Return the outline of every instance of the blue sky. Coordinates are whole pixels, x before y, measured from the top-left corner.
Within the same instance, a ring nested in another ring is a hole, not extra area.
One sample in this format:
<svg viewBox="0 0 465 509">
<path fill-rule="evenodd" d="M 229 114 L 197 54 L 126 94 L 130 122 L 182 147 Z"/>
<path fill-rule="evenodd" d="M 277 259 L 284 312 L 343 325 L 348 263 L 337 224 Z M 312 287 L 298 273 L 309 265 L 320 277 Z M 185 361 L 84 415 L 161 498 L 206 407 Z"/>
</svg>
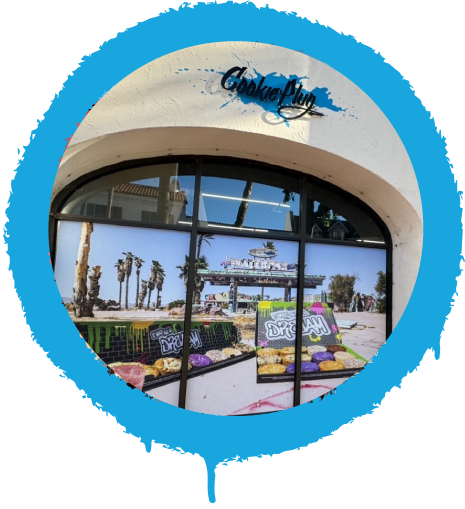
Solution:
<svg viewBox="0 0 465 509">
<path fill-rule="evenodd" d="M 189 250 L 189 233 L 95 224 L 91 239 L 91 247 L 89 261 L 89 266 L 102 265 L 102 275 L 100 279 L 100 298 L 119 300 L 119 284 L 117 280 L 117 271 L 114 266 L 119 258 L 124 258 L 123 252 L 129 251 L 146 261 L 141 270 L 141 280 L 149 278 L 151 260 L 159 260 L 166 273 L 165 282 L 162 294 L 162 300 L 163 304 L 179 299 L 185 299 L 185 289 L 183 281 L 178 278 L 179 272 L 175 267 L 184 263 L 184 256 Z M 60 222 L 55 272 L 56 281 L 62 296 L 71 298 L 74 281 L 75 262 L 78 251 L 81 228 L 81 223 L 66 222 Z M 136 276 L 134 266 L 129 285 L 129 302 L 134 304 L 136 295 Z M 125 293 L 125 282 L 123 292 L 123 301 Z"/>
<path fill-rule="evenodd" d="M 245 221 L 243 226 L 269 229 L 284 230 L 286 216 L 289 211 L 293 211 L 295 215 L 299 215 L 299 196 L 297 195 L 294 200 L 287 203 L 288 207 L 250 202 Z M 240 201 L 202 196 L 206 214 L 206 219 L 210 221 L 231 224 L 235 222 Z M 202 177 L 201 193 L 213 194 L 238 198 L 242 198 L 243 193 L 246 183 L 245 181 L 212 177 Z M 282 189 L 260 184 L 254 183 L 250 199 L 282 204 L 284 196 Z"/>
<path fill-rule="evenodd" d="M 115 264 L 119 258 L 124 258 L 123 252 L 129 251 L 145 260 L 141 273 L 141 279 L 147 279 L 150 273 L 151 260 L 158 260 L 165 270 L 166 274 L 162 297 L 162 301 L 164 305 L 174 300 L 185 299 L 185 287 L 175 266 L 184 264 L 184 256 L 189 251 L 189 233 L 96 224 L 91 237 L 90 266 L 102 265 L 102 276 L 100 280 L 100 298 L 109 299 L 119 300 L 119 286 Z M 322 287 L 312 290 L 305 290 L 305 294 L 314 294 L 328 289 L 329 277 L 336 274 L 356 274 L 360 279 L 356 284 L 356 289 L 362 293 L 373 293 L 378 271 L 385 270 L 386 260 L 385 250 L 344 246 L 335 246 L 316 244 L 306 244 L 306 274 L 326 275 L 326 279 Z M 75 261 L 77 256 L 81 227 L 81 223 L 61 222 L 57 250 L 55 277 L 62 297 L 71 298 L 74 281 Z M 253 239 L 220 235 L 210 240 L 211 247 L 203 243 L 201 254 L 206 255 L 211 270 L 225 270 L 220 264 L 227 258 L 249 258 L 248 249 L 261 247 L 265 239 Z M 274 243 L 279 252 L 275 260 L 296 263 L 298 255 L 298 243 L 291 241 L 280 241 L 275 240 Z M 136 276 L 134 267 L 130 282 L 129 302 L 134 304 L 136 292 Z M 218 293 L 228 290 L 228 287 L 214 287 L 206 282 L 203 294 Z M 283 289 L 267 288 L 264 293 L 272 298 L 284 297 Z M 252 295 L 261 293 L 260 287 L 239 288 L 240 293 Z"/>
<path fill-rule="evenodd" d="M 386 250 L 347 246 L 335 246 L 319 244 L 306 244 L 306 268 L 305 272 L 308 274 L 321 274 L 326 276 L 323 286 L 313 290 L 305 290 L 305 294 L 312 294 L 321 293 L 322 290 L 328 291 L 329 279 L 331 275 L 341 274 L 358 275 L 359 279 L 355 285 L 355 289 L 361 293 L 370 294 L 374 293 L 374 287 L 377 282 L 377 271 L 386 271 Z"/>
</svg>

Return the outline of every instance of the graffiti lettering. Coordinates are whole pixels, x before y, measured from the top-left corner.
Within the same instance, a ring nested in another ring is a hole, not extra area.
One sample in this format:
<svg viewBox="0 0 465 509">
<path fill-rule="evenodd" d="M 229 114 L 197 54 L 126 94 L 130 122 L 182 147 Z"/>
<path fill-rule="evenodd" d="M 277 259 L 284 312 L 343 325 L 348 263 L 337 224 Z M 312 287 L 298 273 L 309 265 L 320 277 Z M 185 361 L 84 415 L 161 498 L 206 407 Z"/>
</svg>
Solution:
<svg viewBox="0 0 465 509">
<path fill-rule="evenodd" d="M 162 355 L 175 355 L 180 353 L 183 347 L 184 332 L 178 332 L 174 333 L 172 328 L 168 327 L 161 328 L 150 331 L 150 336 L 153 341 L 158 341 L 160 345 Z M 193 348 L 198 349 L 203 345 L 198 330 L 191 330 L 190 345 Z"/>
<path fill-rule="evenodd" d="M 283 311 L 279 312 L 273 313 L 274 320 L 270 320 L 265 323 L 266 335 L 267 339 L 272 340 L 277 340 L 282 339 L 290 341 L 294 341 L 296 336 L 296 326 L 295 313 Z M 313 334 L 319 336 L 326 335 L 330 335 L 331 331 L 322 315 L 311 315 L 303 317 L 303 335 L 306 336 Z"/>
</svg>

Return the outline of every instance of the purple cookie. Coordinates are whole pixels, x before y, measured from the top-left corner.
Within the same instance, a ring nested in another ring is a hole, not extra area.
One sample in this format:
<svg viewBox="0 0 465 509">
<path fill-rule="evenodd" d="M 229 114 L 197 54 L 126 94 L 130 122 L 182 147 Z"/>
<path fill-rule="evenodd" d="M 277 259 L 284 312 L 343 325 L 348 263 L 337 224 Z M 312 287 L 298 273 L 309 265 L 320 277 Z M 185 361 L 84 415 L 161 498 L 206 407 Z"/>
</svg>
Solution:
<svg viewBox="0 0 465 509">
<path fill-rule="evenodd" d="M 315 352 L 312 357 L 312 361 L 317 364 L 324 361 L 334 361 L 335 359 L 333 355 L 329 352 Z"/>
<path fill-rule="evenodd" d="M 203 367 L 213 364 L 212 360 L 208 357 L 204 355 L 198 354 L 190 354 L 188 359 L 190 364 L 194 367 Z"/>
<path fill-rule="evenodd" d="M 301 371 L 302 373 L 319 371 L 319 366 L 316 364 L 312 362 L 305 361 L 301 363 Z M 287 366 L 286 371 L 288 373 L 295 373 L 295 363 L 292 363 Z"/>
</svg>

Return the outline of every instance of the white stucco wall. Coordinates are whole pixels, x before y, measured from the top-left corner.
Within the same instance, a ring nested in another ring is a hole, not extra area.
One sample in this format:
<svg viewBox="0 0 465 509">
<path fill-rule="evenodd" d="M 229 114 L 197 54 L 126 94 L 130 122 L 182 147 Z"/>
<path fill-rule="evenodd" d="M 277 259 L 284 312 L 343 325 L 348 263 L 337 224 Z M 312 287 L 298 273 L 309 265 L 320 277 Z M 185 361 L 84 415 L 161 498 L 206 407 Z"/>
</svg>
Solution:
<svg viewBox="0 0 465 509">
<path fill-rule="evenodd" d="M 278 47 L 256 43 L 237 42 L 208 44 L 179 51 L 151 62 L 126 78 L 105 95 L 89 113 L 72 138 L 57 174 L 52 197 L 82 174 L 125 160 L 174 154 L 226 155 L 262 161 L 308 173 L 328 181 L 359 197 L 377 212 L 389 228 L 393 241 L 393 317 L 395 326 L 405 308 L 414 285 L 420 261 L 422 241 L 422 216 L 420 195 L 414 171 L 407 153 L 393 127 L 372 100 L 348 79 L 330 67 L 304 54 Z M 301 78 L 306 90 L 327 89 L 326 99 L 331 99 L 340 112 L 322 107 L 323 101 L 316 100 L 316 108 L 324 117 L 306 117 L 286 122 L 257 102 L 246 103 L 239 97 L 221 88 L 222 73 L 235 66 L 247 67 L 247 78 L 254 78 L 259 74 L 271 79 L 273 73 Z"/>
</svg>

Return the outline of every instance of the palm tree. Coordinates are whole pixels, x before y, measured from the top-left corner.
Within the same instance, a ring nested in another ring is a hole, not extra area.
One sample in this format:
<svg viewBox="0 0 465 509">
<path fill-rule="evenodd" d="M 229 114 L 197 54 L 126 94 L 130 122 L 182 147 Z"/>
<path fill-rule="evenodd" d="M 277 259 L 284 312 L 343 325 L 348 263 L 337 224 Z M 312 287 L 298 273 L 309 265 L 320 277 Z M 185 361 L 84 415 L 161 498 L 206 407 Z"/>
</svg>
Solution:
<svg viewBox="0 0 465 509">
<path fill-rule="evenodd" d="M 161 265 L 158 261 L 152 259 L 152 263 L 150 276 L 148 282 L 148 286 L 149 290 L 148 295 L 148 300 L 146 310 L 150 310 L 150 303 L 152 291 L 155 289 L 157 282 L 158 275 L 162 270 L 164 276 L 164 272 L 163 269 Z"/>
<path fill-rule="evenodd" d="M 206 243 L 207 245 L 211 246 L 211 244 L 209 240 L 213 240 L 215 238 L 213 233 L 205 233 L 203 234 L 199 234 L 198 237 L 197 248 L 197 252 L 196 259 L 199 259 L 201 250 L 202 243 Z"/>
<path fill-rule="evenodd" d="M 124 261 L 123 259 L 118 259 L 117 264 L 116 262 L 115 266 L 117 269 L 117 278 L 120 285 L 119 296 L 119 302 L 120 308 L 121 310 L 122 290 L 122 286 L 125 279 L 125 274 L 126 276 Z"/>
<path fill-rule="evenodd" d="M 198 270 L 205 270 L 209 268 L 209 264 L 207 258 L 202 254 L 195 262 L 194 290 L 194 304 L 200 304 L 201 298 L 201 293 L 203 290 L 205 285 L 205 281 L 203 280 L 202 276 L 198 275 Z M 187 288 L 187 284 L 189 269 L 189 259 L 188 255 L 185 255 L 185 263 L 181 266 L 176 266 L 176 268 L 180 270 L 179 278 L 184 280 L 185 287 Z"/>
<path fill-rule="evenodd" d="M 129 289 L 129 279 L 131 275 L 132 271 L 132 266 L 134 258 L 134 255 L 130 252 L 124 253 L 122 254 L 126 256 L 126 258 L 124 261 L 124 266 L 126 277 L 126 286 L 125 305 L 125 309 L 129 309 L 128 301 Z"/>
<path fill-rule="evenodd" d="M 276 248 L 273 241 L 267 241 L 262 244 L 264 248 L 272 250 L 276 250 Z"/>
<path fill-rule="evenodd" d="M 252 192 L 253 182 L 247 181 L 244 189 L 241 203 L 240 203 L 237 215 L 236 220 L 233 226 L 236 227 L 241 227 L 244 225 L 245 219 L 249 204 L 250 197 Z"/>
<path fill-rule="evenodd" d="M 144 260 L 139 257 L 135 256 L 134 259 L 134 264 L 136 267 L 137 283 L 136 294 L 135 307 L 137 310 L 138 306 L 139 297 L 140 279 L 140 274 L 141 268 L 144 262 Z"/>
<path fill-rule="evenodd" d="M 189 265 L 189 256 L 185 254 L 185 261 L 183 265 L 177 266 L 175 267 L 181 271 L 180 275 L 179 273 L 179 278 L 184 280 L 185 287 L 187 288 L 188 273 Z"/>
<path fill-rule="evenodd" d="M 160 292 L 162 291 L 163 287 L 165 274 L 164 269 L 160 266 L 157 277 L 156 283 L 157 293 L 156 308 L 160 307 Z"/>
</svg>

